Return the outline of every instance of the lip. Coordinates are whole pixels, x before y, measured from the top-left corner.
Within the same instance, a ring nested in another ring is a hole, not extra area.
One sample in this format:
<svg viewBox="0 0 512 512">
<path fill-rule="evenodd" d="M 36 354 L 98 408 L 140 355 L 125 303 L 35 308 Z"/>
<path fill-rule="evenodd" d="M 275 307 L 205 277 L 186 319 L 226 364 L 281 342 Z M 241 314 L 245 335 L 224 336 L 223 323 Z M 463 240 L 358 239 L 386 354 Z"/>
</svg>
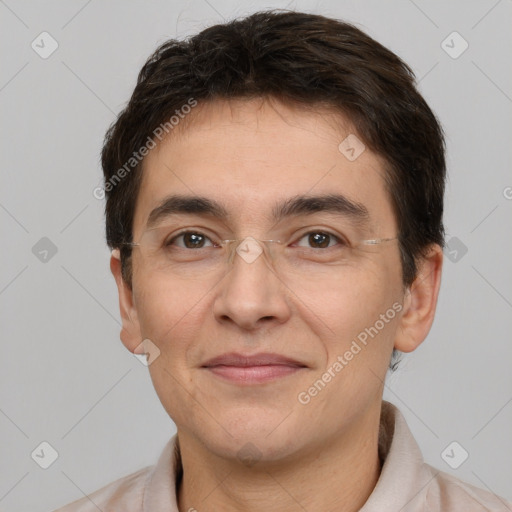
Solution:
<svg viewBox="0 0 512 512">
<path fill-rule="evenodd" d="M 295 373 L 307 367 L 306 365 L 297 360 L 277 354 L 269 353 L 262 353 L 251 355 L 247 355 L 236 353 L 228 353 L 212 358 L 201 366 L 213 374 L 226 380 L 241 384 L 258 384 L 272 381 Z"/>
</svg>

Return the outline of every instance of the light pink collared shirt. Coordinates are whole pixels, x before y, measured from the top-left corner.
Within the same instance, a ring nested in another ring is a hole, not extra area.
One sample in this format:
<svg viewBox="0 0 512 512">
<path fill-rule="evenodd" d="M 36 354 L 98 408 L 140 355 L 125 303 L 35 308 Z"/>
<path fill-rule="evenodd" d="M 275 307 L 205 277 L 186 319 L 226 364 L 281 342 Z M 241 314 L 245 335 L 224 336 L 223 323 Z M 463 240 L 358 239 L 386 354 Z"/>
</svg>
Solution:
<svg viewBox="0 0 512 512">
<path fill-rule="evenodd" d="M 379 436 L 379 454 L 384 463 L 377 484 L 360 512 L 478 512 L 482 511 L 501 512 L 512 512 L 512 504 L 489 492 L 472 486 L 425 463 L 420 450 L 402 414 L 393 404 L 383 400 Z M 178 512 L 176 493 L 176 478 L 181 466 L 175 435 L 170 440 L 165 447 L 156 465 L 147 467 L 120 479 L 54 512 L 150 512 Z"/>
</svg>

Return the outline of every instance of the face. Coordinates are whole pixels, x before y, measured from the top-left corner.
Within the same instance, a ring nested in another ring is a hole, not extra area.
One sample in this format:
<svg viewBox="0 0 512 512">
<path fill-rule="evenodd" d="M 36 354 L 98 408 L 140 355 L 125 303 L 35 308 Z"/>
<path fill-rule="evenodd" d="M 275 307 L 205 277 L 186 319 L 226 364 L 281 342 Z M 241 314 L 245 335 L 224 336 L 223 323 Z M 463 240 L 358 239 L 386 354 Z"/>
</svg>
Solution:
<svg viewBox="0 0 512 512">
<path fill-rule="evenodd" d="M 319 450 L 361 423 L 369 410 L 380 405 L 383 383 L 393 347 L 406 330 L 405 319 L 411 303 L 403 287 L 398 243 L 392 240 L 375 245 L 359 243 L 364 240 L 397 237 L 397 226 L 384 180 L 384 162 L 367 148 L 357 157 L 341 143 L 351 134 L 350 145 L 358 144 L 347 122 L 336 123 L 334 117 L 255 100 L 220 102 L 198 106 L 192 124 L 165 140 L 147 156 L 134 219 L 134 240 L 145 243 L 133 249 L 133 292 L 122 286 L 118 278 L 124 327 L 121 339 L 131 351 L 146 338 L 159 354 L 148 366 L 157 394 L 181 435 L 197 442 L 222 457 L 239 457 L 251 442 L 260 459 L 280 460 Z M 172 247 L 163 248 L 173 263 L 155 265 L 154 258 L 163 234 Z M 166 215 L 157 220 L 158 229 L 147 230 L 150 214 L 170 197 Z M 228 240 L 246 240 L 239 245 L 219 243 Z M 234 250 L 231 261 L 224 257 L 229 246 Z M 279 241 L 260 244 L 248 238 Z M 200 206 L 189 199 L 201 197 Z"/>
</svg>

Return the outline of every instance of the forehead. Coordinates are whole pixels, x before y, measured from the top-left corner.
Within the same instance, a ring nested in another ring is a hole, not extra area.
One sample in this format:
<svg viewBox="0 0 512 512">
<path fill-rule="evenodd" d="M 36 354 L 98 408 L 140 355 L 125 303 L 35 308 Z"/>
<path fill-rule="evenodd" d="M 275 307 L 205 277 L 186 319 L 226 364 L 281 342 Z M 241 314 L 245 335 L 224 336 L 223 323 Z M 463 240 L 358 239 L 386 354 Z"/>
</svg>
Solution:
<svg viewBox="0 0 512 512">
<path fill-rule="evenodd" d="M 135 210 L 134 233 L 141 232 L 151 213 L 169 195 L 183 195 L 210 198 L 225 207 L 233 223 L 247 225 L 260 223 L 270 218 L 275 205 L 297 196 L 315 196 L 339 194 L 354 202 L 365 206 L 374 222 L 380 225 L 394 226 L 394 219 L 390 199 L 384 181 L 385 161 L 364 146 L 345 117 L 327 110 L 303 110 L 280 103 L 258 99 L 219 101 L 198 105 L 189 116 L 146 156 L 143 167 L 143 177 Z"/>
</svg>

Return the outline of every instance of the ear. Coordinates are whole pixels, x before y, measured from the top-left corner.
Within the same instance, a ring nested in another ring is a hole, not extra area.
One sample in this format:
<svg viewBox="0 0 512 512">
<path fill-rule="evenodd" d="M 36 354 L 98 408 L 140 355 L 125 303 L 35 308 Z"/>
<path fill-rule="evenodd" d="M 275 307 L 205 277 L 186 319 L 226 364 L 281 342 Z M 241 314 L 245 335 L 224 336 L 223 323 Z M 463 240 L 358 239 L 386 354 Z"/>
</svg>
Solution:
<svg viewBox="0 0 512 512">
<path fill-rule="evenodd" d="M 119 249 L 113 249 L 110 261 L 110 268 L 116 282 L 118 288 L 120 312 L 122 321 L 122 326 L 120 334 L 120 339 L 128 350 L 133 353 L 140 354 L 145 354 L 141 344 L 142 340 L 141 332 L 136 308 L 133 301 L 133 293 L 122 277 L 121 266 L 120 253 Z"/>
<path fill-rule="evenodd" d="M 434 318 L 440 286 L 443 260 L 442 248 L 435 243 L 418 264 L 418 273 L 416 278 L 407 290 L 404 299 L 403 311 L 397 331 L 394 348 L 402 352 L 412 352 L 423 342 L 431 328 Z"/>
</svg>

